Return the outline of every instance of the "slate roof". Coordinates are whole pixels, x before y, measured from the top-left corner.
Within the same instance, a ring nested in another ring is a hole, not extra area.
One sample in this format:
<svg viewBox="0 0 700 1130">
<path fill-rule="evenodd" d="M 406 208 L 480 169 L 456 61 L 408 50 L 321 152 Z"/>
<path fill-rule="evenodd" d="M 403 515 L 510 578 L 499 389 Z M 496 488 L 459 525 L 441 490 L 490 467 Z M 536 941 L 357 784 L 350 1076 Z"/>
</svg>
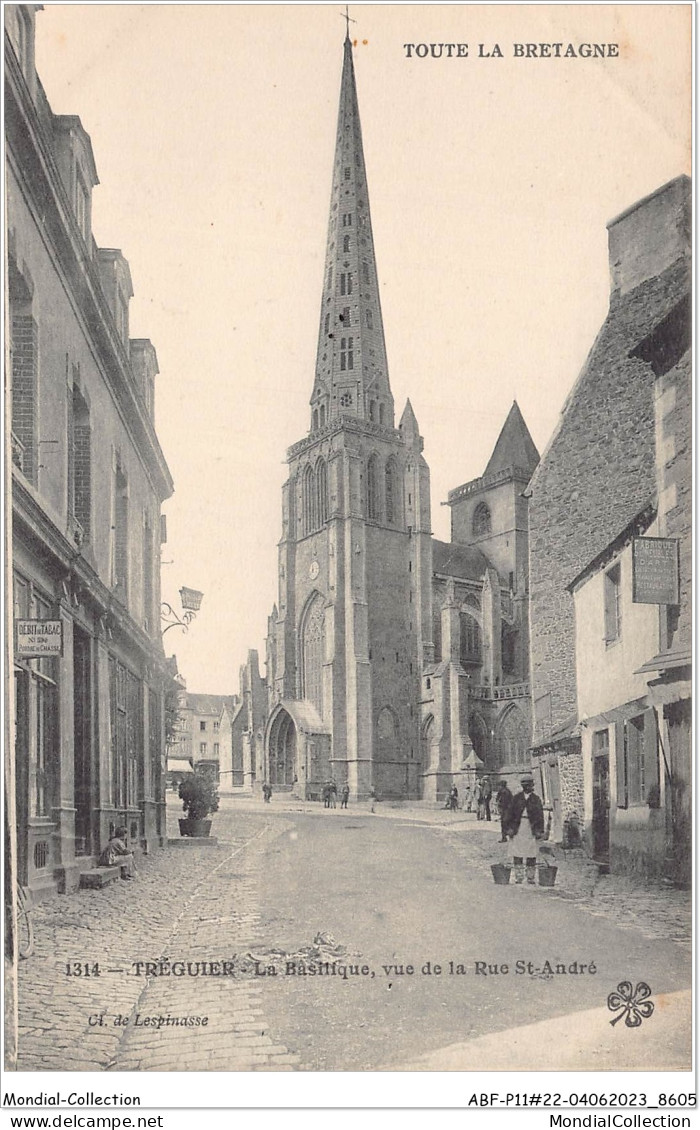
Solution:
<svg viewBox="0 0 700 1130">
<path fill-rule="evenodd" d="M 238 698 L 234 695 L 217 695 L 194 693 L 188 692 L 186 696 L 186 708 L 191 710 L 196 714 L 220 715 L 225 704 L 233 714 Z"/>
<path fill-rule="evenodd" d="M 513 467 L 521 468 L 531 473 L 534 471 L 539 461 L 539 454 L 516 401 L 514 401 L 499 436 L 488 464 L 483 475 L 485 479 L 503 470 Z"/>
<path fill-rule="evenodd" d="M 490 567 L 489 562 L 483 553 L 477 547 L 453 543 L 445 543 L 433 538 L 433 572 L 453 577 L 459 579 L 481 581 L 486 571 Z"/>
</svg>

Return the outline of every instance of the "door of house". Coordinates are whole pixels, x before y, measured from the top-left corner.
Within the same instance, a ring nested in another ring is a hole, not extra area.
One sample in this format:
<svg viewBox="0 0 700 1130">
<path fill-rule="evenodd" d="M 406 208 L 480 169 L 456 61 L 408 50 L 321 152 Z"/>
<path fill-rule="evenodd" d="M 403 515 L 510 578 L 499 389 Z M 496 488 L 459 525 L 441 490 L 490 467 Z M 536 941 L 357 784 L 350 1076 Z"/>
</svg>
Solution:
<svg viewBox="0 0 700 1130">
<path fill-rule="evenodd" d="M 692 751 L 691 736 L 692 708 L 689 700 L 684 700 L 665 707 L 664 711 L 668 726 L 671 800 L 671 824 L 672 852 L 669 878 L 680 887 L 689 887 L 692 880 L 692 817 L 691 794 L 692 772 Z"/>
<path fill-rule="evenodd" d="M 75 855 L 89 855 L 91 848 L 91 794 L 92 776 L 91 772 L 92 728 L 90 661 L 90 639 L 74 626 L 74 795 L 75 817 Z"/>
<path fill-rule="evenodd" d="M 593 856 L 597 862 L 609 863 L 610 834 L 609 829 L 610 791 L 610 775 L 608 737 L 608 730 L 594 734 L 593 766 L 593 818 L 592 822 Z"/>
</svg>

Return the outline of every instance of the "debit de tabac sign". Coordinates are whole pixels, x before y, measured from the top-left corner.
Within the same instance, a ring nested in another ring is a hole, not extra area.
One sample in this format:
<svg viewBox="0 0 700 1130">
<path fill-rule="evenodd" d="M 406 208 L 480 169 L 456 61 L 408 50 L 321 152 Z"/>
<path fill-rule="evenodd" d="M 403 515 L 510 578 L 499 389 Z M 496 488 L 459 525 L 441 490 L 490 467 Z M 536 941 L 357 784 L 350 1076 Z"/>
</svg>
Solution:
<svg viewBox="0 0 700 1130">
<path fill-rule="evenodd" d="M 61 620 L 17 620 L 15 627 L 15 650 L 17 658 L 35 658 L 57 656 L 61 656 L 63 652 L 63 626 Z"/>
<path fill-rule="evenodd" d="M 679 603 L 679 544 L 677 539 L 646 537 L 633 538 L 632 547 L 633 579 L 633 602 L 643 603 L 675 605 Z"/>
</svg>

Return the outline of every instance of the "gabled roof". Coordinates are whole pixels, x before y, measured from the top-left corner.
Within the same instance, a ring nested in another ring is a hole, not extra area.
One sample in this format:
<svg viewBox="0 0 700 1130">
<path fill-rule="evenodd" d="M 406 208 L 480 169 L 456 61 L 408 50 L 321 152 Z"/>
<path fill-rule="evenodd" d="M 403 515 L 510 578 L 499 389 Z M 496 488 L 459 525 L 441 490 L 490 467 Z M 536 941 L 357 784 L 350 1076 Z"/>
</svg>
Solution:
<svg viewBox="0 0 700 1130">
<path fill-rule="evenodd" d="M 511 467 L 518 467 L 532 473 L 539 462 L 539 455 L 518 405 L 516 401 L 514 401 L 499 436 L 483 477 L 487 478 L 491 475 Z"/>
<path fill-rule="evenodd" d="M 222 695 L 202 694 L 187 692 L 185 708 L 192 710 L 196 714 L 206 714 L 219 717 L 224 706 L 228 706 L 229 710 L 233 713 L 236 703 L 236 695 Z"/>
<path fill-rule="evenodd" d="M 457 579 L 481 581 L 489 568 L 489 563 L 486 557 L 477 547 L 453 543 L 446 543 L 433 539 L 433 573 L 450 576 Z"/>
</svg>

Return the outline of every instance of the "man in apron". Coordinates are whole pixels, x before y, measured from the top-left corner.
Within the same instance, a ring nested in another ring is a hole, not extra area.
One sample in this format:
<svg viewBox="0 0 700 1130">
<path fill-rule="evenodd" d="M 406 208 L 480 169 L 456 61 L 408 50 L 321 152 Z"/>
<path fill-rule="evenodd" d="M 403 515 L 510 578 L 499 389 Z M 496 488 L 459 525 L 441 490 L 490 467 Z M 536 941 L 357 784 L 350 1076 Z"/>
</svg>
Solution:
<svg viewBox="0 0 700 1130">
<path fill-rule="evenodd" d="M 538 846 L 538 841 L 544 838 L 544 816 L 542 802 L 534 791 L 534 777 L 530 774 L 525 774 L 521 779 L 522 791 L 516 794 L 510 806 L 506 827 L 514 862 L 515 883 L 522 883 L 524 878 L 523 867 L 524 859 L 526 866 L 527 882 L 535 885 L 536 877 L 535 871 Z"/>
</svg>

